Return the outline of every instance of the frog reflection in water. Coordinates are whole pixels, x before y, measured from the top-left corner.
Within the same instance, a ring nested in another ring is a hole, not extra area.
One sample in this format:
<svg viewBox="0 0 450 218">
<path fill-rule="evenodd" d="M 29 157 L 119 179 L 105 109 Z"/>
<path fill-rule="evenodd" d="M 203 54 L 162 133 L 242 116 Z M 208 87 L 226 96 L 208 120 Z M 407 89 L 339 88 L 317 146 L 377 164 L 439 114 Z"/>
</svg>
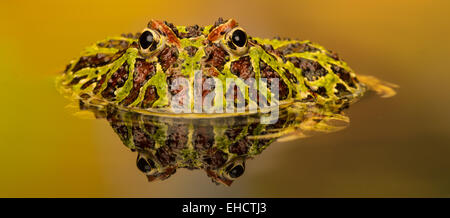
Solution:
<svg viewBox="0 0 450 218">
<path fill-rule="evenodd" d="M 88 105 L 80 101 L 80 108 L 94 113 L 97 118 L 106 119 L 125 146 L 138 153 L 136 163 L 138 169 L 147 176 L 149 181 L 162 180 L 166 179 L 175 173 L 178 168 L 195 169 L 202 169 L 217 184 L 221 183 L 229 186 L 236 179 L 244 174 L 246 160 L 258 155 L 277 139 L 284 140 L 289 140 L 292 135 L 296 138 L 309 136 L 315 133 L 321 133 L 333 132 L 345 128 L 349 120 L 341 111 L 331 111 L 315 106 L 301 104 L 294 110 L 288 108 L 281 110 L 277 122 L 273 124 L 261 124 L 260 119 L 260 114 L 221 118 L 191 119 L 185 119 L 148 115 L 120 109 L 111 105 L 103 106 L 95 105 Z"/>
<path fill-rule="evenodd" d="M 245 172 L 245 160 L 259 154 L 276 139 L 280 137 L 284 140 L 304 137 L 308 131 L 317 132 L 330 132 L 343 128 L 328 121 L 348 122 L 348 118 L 341 113 L 342 109 L 357 101 L 370 89 L 385 97 L 394 96 L 393 85 L 369 76 L 358 75 L 335 53 L 318 44 L 305 40 L 279 39 L 265 39 L 251 36 L 233 19 L 226 20 L 220 19 L 210 26 L 176 26 L 171 23 L 153 20 L 139 33 L 107 38 L 86 48 L 79 57 L 70 62 L 62 74 L 57 78 L 56 83 L 60 92 L 70 98 L 82 102 L 82 109 L 93 110 L 98 117 L 105 117 L 127 147 L 138 152 L 137 167 L 145 173 L 150 181 L 167 178 L 175 172 L 177 168 L 204 169 L 214 182 L 229 185 Z M 194 108 L 194 100 L 211 105 L 213 109 L 222 109 L 235 104 L 245 105 L 244 113 L 214 113 L 203 111 L 178 114 L 172 109 L 179 104 L 189 109 Z M 261 113 L 261 101 L 282 107 L 277 121 L 271 125 L 259 122 L 259 114 L 249 113 L 249 108 L 256 105 Z M 212 81 L 212 89 L 201 89 L 199 100 L 195 98 L 195 80 L 202 84 Z M 279 81 L 278 90 L 274 93 L 266 90 L 273 81 Z M 184 87 L 173 87 L 174 82 L 181 78 L 189 83 Z M 230 101 L 225 100 L 228 93 L 232 93 Z M 233 79 L 235 83 L 226 83 L 226 79 Z M 199 78 L 195 78 L 198 71 L 202 73 Z M 224 85 L 221 90 L 219 83 Z"/>
</svg>

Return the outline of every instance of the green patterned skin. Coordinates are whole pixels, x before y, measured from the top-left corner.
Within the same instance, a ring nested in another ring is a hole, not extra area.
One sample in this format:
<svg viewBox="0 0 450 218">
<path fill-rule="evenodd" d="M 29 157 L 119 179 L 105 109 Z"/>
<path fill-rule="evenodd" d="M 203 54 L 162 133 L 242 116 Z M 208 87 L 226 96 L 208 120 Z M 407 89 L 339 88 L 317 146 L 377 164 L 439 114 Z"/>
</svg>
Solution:
<svg viewBox="0 0 450 218">
<path fill-rule="evenodd" d="M 263 39 L 246 35 L 242 45 L 234 43 L 233 38 L 236 31 L 246 32 L 232 19 L 228 20 L 219 19 L 214 25 L 204 27 L 194 26 L 175 26 L 170 23 L 152 20 L 142 33 L 124 35 L 100 41 L 85 49 L 79 58 L 72 61 L 57 81 L 60 90 L 67 95 L 91 104 L 112 104 L 128 110 L 152 112 L 166 114 L 172 113 L 171 105 L 173 96 L 181 93 L 194 102 L 193 96 L 194 72 L 200 70 L 204 80 L 210 78 L 225 82 L 226 78 L 236 78 L 238 96 L 242 94 L 246 107 L 257 102 L 258 98 L 256 94 L 270 102 L 272 98 L 270 91 L 262 91 L 262 87 L 268 87 L 267 83 L 245 84 L 246 79 L 252 78 L 257 81 L 261 78 L 279 78 L 279 104 L 288 106 L 295 102 L 314 103 L 333 108 L 341 108 L 364 94 L 366 86 L 358 80 L 353 70 L 334 53 L 317 44 L 304 40 L 276 39 Z M 190 82 L 188 91 L 170 88 L 172 83 L 178 77 L 186 78 Z M 143 48 L 141 34 L 147 31 L 153 35 L 153 42 L 149 48 Z M 216 108 L 224 107 L 227 102 L 214 99 L 211 104 Z M 223 85 L 223 92 L 211 93 L 215 96 L 229 92 L 233 87 Z M 205 90 L 202 94 L 203 99 L 214 90 Z"/>
</svg>

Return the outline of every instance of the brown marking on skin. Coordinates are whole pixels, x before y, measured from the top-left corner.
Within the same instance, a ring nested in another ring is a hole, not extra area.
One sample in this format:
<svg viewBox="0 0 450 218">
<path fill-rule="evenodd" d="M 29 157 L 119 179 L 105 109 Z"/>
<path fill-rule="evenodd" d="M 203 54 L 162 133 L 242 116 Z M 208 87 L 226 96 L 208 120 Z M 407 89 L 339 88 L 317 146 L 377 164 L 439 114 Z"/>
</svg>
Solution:
<svg viewBox="0 0 450 218">
<path fill-rule="evenodd" d="M 189 57 L 193 57 L 196 53 L 198 49 L 197 47 L 193 46 L 189 46 L 184 48 L 189 56 Z"/>
<path fill-rule="evenodd" d="M 288 69 L 284 68 L 282 69 L 284 69 L 286 78 L 293 84 L 299 84 L 299 82 L 295 76 L 296 75 L 294 75 L 291 73 L 290 72 Z"/>
<path fill-rule="evenodd" d="M 222 150 L 218 150 L 218 149 L 214 147 L 210 149 L 209 149 L 207 153 L 207 155 L 204 160 L 207 165 L 208 165 L 207 168 L 212 169 L 217 169 L 223 166 L 226 162 L 228 158 L 228 154 L 224 153 Z"/>
<path fill-rule="evenodd" d="M 133 138 L 134 144 L 135 146 L 141 149 L 150 148 L 150 149 L 154 148 L 155 142 L 152 138 L 145 133 L 139 126 L 133 126 L 132 129 Z"/>
<path fill-rule="evenodd" d="M 122 119 L 118 117 L 116 113 L 108 113 L 106 117 L 107 121 L 109 122 L 111 126 L 118 135 L 122 137 L 121 138 L 124 143 L 129 140 L 128 129 L 128 127 L 120 120 Z"/>
<path fill-rule="evenodd" d="M 147 87 L 146 92 L 144 96 L 144 98 L 141 104 L 141 108 L 150 108 L 152 105 L 159 97 L 157 93 L 156 87 L 152 85 Z"/>
<path fill-rule="evenodd" d="M 202 35 L 203 27 L 199 27 L 198 25 L 193 25 L 195 26 L 190 26 L 186 27 L 186 32 L 179 33 L 179 37 L 182 38 L 192 38 L 197 37 Z"/>
<path fill-rule="evenodd" d="M 73 78 L 69 84 L 67 85 L 71 85 L 69 86 L 74 85 L 75 85 L 79 83 L 79 81 L 87 77 L 87 75 L 83 75 L 85 76 L 77 77 Z"/>
<path fill-rule="evenodd" d="M 313 52 L 321 51 L 319 49 L 314 47 L 308 42 L 306 43 L 293 43 L 277 48 L 276 51 L 283 55 L 286 55 L 294 53 Z"/>
<path fill-rule="evenodd" d="M 67 66 L 66 64 L 66 67 L 64 71 L 64 73 L 70 72 L 69 71 L 69 70 L 72 66 L 72 64 L 68 64 Z"/>
<path fill-rule="evenodd" d="M 289 81 L 293 84 L 299 84 L 299 82 L 297 78 L 287 69 L 284 68 L 285 73 L 284 74 Z M 292 89 L 292 96 L 294 99 L 297 95 L 297 89 L 293 88 L 295 89 Z"/>
<path fill-rule="evenodd" d="M 218 44 L 213 43 L 215 44 L 211 44 L 205 48 L 205 54 L 204 61 L 205 65 L 213 66 L 214 67 L 220 71 L 223 70 L 223 67 L 227 60 L 226 59 L 229 54 Z"/>
<path fill-rule="evenodd" d="M 156 175 L 154 176 L 156 176 L 158 180 L 162 181 L 167 179 L 171 177 L 172 175 L 176 173 L 177 166 L 173 166 L 176 164 L 172 164 L 172 165 L 168 166 L 165 167 L 164 171 L 160 173 L 156 173 Z"/>
<path fill-rule="evenodd" d="M 119 122 L 115 123 L 111 123 L 112 128 L 116 131 L 116 133 L 123 137 L 123 141 L 128 141 L 129 139 L 128 133 L 128 129 L 126 125 L 119 124 L 121 123 Z"/>
<path fill-rule="evenodd" d="M 90 80 L 85 83 L 81 86 L 81 90 L 83 90 L 90 86 L 92 84 L 96 82 L 97 82 L 97 78 L 94 78 Z"/>
<path fill-rule="evenodd" d="M 149 24 L 150 27 L 156 30 L 158 30 L 162 32 L 166 35 L 167 39 L 168 42 L 173 44 L 177 46 L 179 49 L 181 46 L 180 41 L 176 35 L 169 26 L 167 26 L 164 22 L 156 20 L 152 20 Z"/>
<path fill-rule="evenodd" d="M 120 50 L 123 50 L 128 48 L 129 46 L 129 42 L 125 40 L 121 40 L 111 39 L 105 42 L 101 42 L 97 44 L 97 46 L 107 48 L 116 48 Z M 130 36 L 129 38 L 131 38 Z"/>
<path fill-rule="evenodd" d="M 169 125 L 167 134 L 167 138 L 165 142 L 166 146 L 168 146 L 171 150 L 172 151 L 177 151 L 182 149 L 187 145 L 188 141 L 188 134 L 189 136 L 188 130 L 188 126 L 181 124 L 172 124 L 174 125 Z"/>
<path fill-rule="evenodd" d="M 215 67 L 204 67 L 205 71 L 203 72 L 205 72 L 205 76 L 213 77 L 217 77 L 220 73 Z"/>
<path fill-rule="evenodd" d="M 331 66 L 331 70 L 341 79 L 348 85 L 353 88 L 356 88 L 355 81 L 356 83 L 358 82 L 357 79 L 351 76 L 350 72 L 346 71 L 345 69 L 333 64 Z"/>
<path fill-rule="evenodd" d="M 246 154 L 248 150 L 251 145 L 251 143 L 245 138 L 239 140 L 233 144 L 229 146 L 229 152 L 240 155 Z"/>
<path fill-rule="evenodd" d="M 264 50 L 267 53 L 272 56 L 275 56 L 273 55 L 280 57 L 285 64 L 286 60 L 286 59 L 284 55 L 279 51 L 274 49 L 272 45 L 262 44 L 264 45 L 260 45 Z M 249 45 L 255 46 L 257 43 L 256 41 L 252 42 L 252 40 L 249 40 Z"/>
<path fill-rule="evenodd" d="M 158 128 L 157 126 L 147 123 L 144 124 L 144 129 L 151 135 L 155 134 Z"/>
<path fill-rule="evenodd" d="M 280 100 L 284 100 L 287 99 L 289 93 L 289 89 L 287 84 L 285 82 L 276 71 L 269 66 L 269 65 L 262 61 L 260 61 L 260 67 L 261 77 L 263 78 L 267 78 L 268 87 L 266 88 L 270 89 L 271 87 L 271 82 L 272 82 L 271 78 L 278 78 L 279 80 L 279 98 Z"/>
<path fill-rule="evenodd" d="M 163 180 L 167 179 L 176 172 L 176 167 L 174 166 L 170 166 L 172 167 L 167 167 L 164 172 L 155 174 L 153 175 L 146 175 L 149 182 L 151 182 L 155 180 Z"/>
<path fill-rule="evenodd" d="M 136 39 L 139 38 L 135 35 L 137 34 L 132 33 L 125 33 L 121 34 L 121 36 L 127 38 L 132 39 Z"/>
<path fill-rule="evenodd" d="M 319 62 L 303 58 L 295 57 L 289 57 L 288 60 L 289 61 L 293 63 L 295 67 L 300 68 L 302 71 L 302 75 L 309 81 L 314 81 L 328 74 L 327 70 L 321 66 Z"/>
<path fill-rule="evenodd" d="M 227 136 L 230 141 L 231 139 L 231 141 L 238 137 L 239 135 L 242 131 L 242 129 L 240 128 L 236 128 L 232 127 L 234 128 L 227 128 L 225 131 L 225 136 Z"/>
<path fill-rule="evenodd" d="M 208 177 L 210 177 L 214 183 L 215 182 L 217 185 L 219 181 L 220 182 L 228 186 L 230 186 L 232 184 L 233 180 L 231 180 L 224 178 L 219 177 L 215 171 L 209 169 L 205 169 L 205 171 Z"/>
<path fill-rule="evenodd" d="M 160 53 L 158 56 L 159 61 L 163 70 L 164 71 L 165 71 L 174 63 L 178 60 L 178 49 L 175 47 L 165 47 Z"/>
<path fill-rule="evenodd" d="M 102 75 L 100 80 L 96 85 L 93 91 L 94 94 L 96 94 L 101 90 L 99 89 L 103 86 L 102 85 L 106 80 L 107 74 L 109 73 L 106 73 Z"/>
<path fill-rule="evenodd" d="M 254 73 L 252 65 L 249 56 L 242 56 L 244 57 L 240 57 L 239 60 L 235 61 L 231 63 L 231 73 L 239 77 L 240 78 L 245 80 L 249 78 L 254 78 L 255 73 Z"/>
<path fill-rule="evenodd" d="M 101 53 L 89 56 L 85 56 L 81 57 L 72 69 L 71 72 L 76 72 L 84 68 L 94 68 L 103 66 L 107 64 L 111 63 L 121 56 L 122 56 L 123 52 L 119 52 L 115 54 L 103 54 Z"/>
<path fill-rule="evenodd" d="M 176 159 L 176 154 L 173 153 L 170 148 L 166 146 L 162 146 L 156 150 L 155 156 L 157 157 L 160 162 L 162 166 L 166 166 L 170 164 L 175 163 Z"/>
<path fill-rule="evenodd" d="M 126 106 L 130 104 L 136 100 L 139 95 L 140 89 L 155 73 L 156 71 L 155 65 L 153 63 L 149 63 L 147 62 L 143 59 L 137 59 L 135 65 L 133 81 L 133 87 L 128 95 L 121 103 Z"/>
<path fill-rule="evenodd" d="M 352 93 L 346 88 L 344 84 L 341 83 L 337 83 L 335 86 L 336 91 L 335 92 L 336 96 L 340 97 L 341 98 L 350 96 Z"/>
<path fill-rule="evenodd" d="M 116 97 L 114 92 L 118 89 L 116 88 L 122 87 L 125 83 L 128 78 L 128 64 L 126 63 L 123 65 L 115 72 L 113 74 L 107 83 L 107 87 L 103 90 L 101 94 L 105 99 L 112 100 Z"/>
<path fill-rule="evenodd" d="M 208 35 L 207 39 L 212 42 L 215 41 L 235 27 L 237 26 L 237 22 L 235 20 L 231 19 L 225 23 L 220 25 L 211 31 Z"/>
<path fill-rule="evenodd" d="M 328 98 L 329 96 L 327 95 L 327 91 L 325 87 L 319 87 L 318 89 L 314 91 L 314 92 L 323 97 Z"/>
<path fill-rule="evenodd" d="M 194 148 L 197 150 L 206 150 L 210 148 L 214 145 L 214 133 L 213 128 L 211 128 L 207 126 L 197 126 L 194 130 L 193 138 L 194 140 Z"/>
<path fill-rule="evenodd" d="M 309 93 L 313 98 L 314 99 L 315 99 L 319 96 L 321 96 L 325 98 L 326 98 L 330 97 L 327 95 L 327 91 L 325 87 L 320 87 L 314 88 L 305 83 L 305 85 L 308 89 Z M 304 98 L 303 100 L 305 100 Z"/>
</svg>

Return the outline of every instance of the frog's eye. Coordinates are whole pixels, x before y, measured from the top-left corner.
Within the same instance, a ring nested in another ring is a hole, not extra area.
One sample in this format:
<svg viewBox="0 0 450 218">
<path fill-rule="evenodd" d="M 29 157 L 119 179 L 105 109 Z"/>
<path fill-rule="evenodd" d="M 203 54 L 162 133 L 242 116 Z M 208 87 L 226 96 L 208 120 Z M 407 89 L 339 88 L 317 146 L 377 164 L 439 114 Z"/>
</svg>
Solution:
<svg viewBox="0 0 450 218">
<path fill-rule="evenodd" d="M 234 179 L 239 177 L 243 174 L 245 170 L 245 166 L 244 162 L 239 162 L 241 163 L 232 164 L 227 167 L 225 173 L 230 177 Z"/>
<path fill-rule="evenodd" d="M 157 49 L 159 42 L 159 35 L 153 31 L 148 29 L 147 29 L 143 31 L 139 38 L 139 44 L 142 51 L 146 52 L 150 51 L 151 52 Z"/>
<path fill-rule="evenodd" d="M 230 51 L 236 55 L 241 55 L 247 52 L 248 48 L 248 37 L 246 33 L 243 29 L 239 28 L 235 28 L 228 33 L 225 38 L 225 42 L 226 46 Z"/>
<path fill-rule="evenodd" d="M 244 31 L 240 29 L 237 29 L 233 31 L 231 37 L 231 41 L 235 46 L 240 47 L 244 47 L 246 45 L 247 41 L 247 35 Z"/>
<path fill-rule="evenodd" d="M 154 42 L 153 38 L 154 38 L 152 33 L 149 31 L 147 30 L 143 32 L 139 38 L 139 43 L 142 49 L 146 49 L 150 47 Z"/>
<path fill-rule="evenodd" d="M 244 173 L 244 169 L 243 166 L 239 165 L 238 165 L 234 167 L 233 167 L 229 173 L 230 177 L 235 178 L 239 177 Z"/>
<path fill-rule="evenodd" d="M 153 161 L 148 159 L 143 156 L 139 155 L 136 163 L 138 168 L 141 172 L 146 173 L 150 172 L 155 166 L 153 162 L 151 162 Z"/>
</svg>

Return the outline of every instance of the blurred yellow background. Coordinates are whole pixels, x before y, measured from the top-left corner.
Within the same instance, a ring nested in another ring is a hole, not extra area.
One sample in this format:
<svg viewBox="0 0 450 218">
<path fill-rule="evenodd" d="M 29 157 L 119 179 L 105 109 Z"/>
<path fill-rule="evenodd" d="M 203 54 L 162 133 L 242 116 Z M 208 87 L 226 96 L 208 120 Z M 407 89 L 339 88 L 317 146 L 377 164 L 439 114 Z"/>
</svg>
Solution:
<svg viewBox="0 0 450 218">
<path fill-rule="evenodd" d="M 3 0 L 0 9 L 0 96 L 2 117 L 0 128 L 0 197 L 267 197 L 425 197 L 450 197 L 450 133 L 449 128 L 450 58 L 450 2 L 429 0 L 369 1 L 348 0 L 340 1 L 206 1 L 83 1 L 21 1 Z M 247 172 L 229 188 L 214 185 L 203 172 L 182 170 L 166 181 L 149 183 L 135 166 L 136 154 L 131 152 L 123 145 L 105 120 L 84 120 L 73 116 L 65 107 L 69 102 L 55 90 L 53 79 L 85 46 L 111 35 L 141 31 L 150 19 L 162 19 L 181 25 L 211 25 L 218 17 L 235 18 L 250 35 L 262 37 L 282 36 L 311 40 L 339 53 L 356 72 L 372 75 L 400 85 L 399 94 L 392 99 L 380 99 L 372 94 L 350 108 L 349 113 L 352 121 L 349 128 L 340 132 L 288 143 L 275 143 L 254 160 L 247 162 Z"/>
</svg>

